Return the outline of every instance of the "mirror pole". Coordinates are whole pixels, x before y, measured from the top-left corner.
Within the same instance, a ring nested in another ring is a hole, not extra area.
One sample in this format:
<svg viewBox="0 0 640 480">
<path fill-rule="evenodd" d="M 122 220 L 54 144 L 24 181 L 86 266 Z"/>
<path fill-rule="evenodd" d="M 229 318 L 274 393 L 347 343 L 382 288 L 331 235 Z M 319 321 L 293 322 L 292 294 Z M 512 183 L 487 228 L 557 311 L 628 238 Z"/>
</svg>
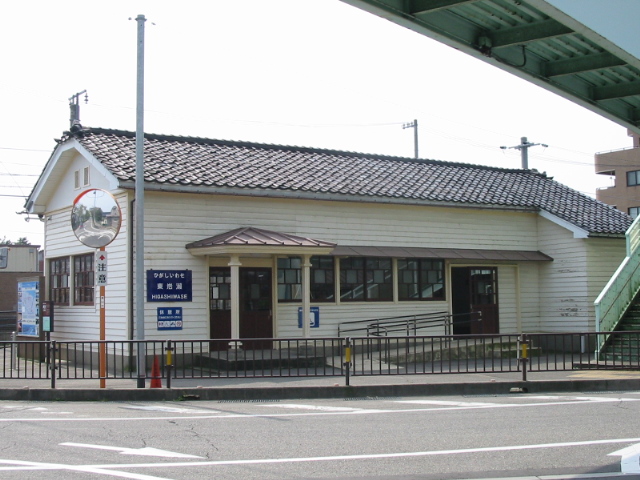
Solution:
<svg viewBox="0 0 640 480">
<path fill-rule="evenodd" d="M 104 285 L 99 286 L 100 317 L 100 335 L 99 362 L 100 388 L 106 388 L 106 342 L 105 344 L 106 336 L 106 298 L 105 293 L 106 289 Z M 99 252 L 105 252 L 105 247 L 100 247 Z"/>
</svg>

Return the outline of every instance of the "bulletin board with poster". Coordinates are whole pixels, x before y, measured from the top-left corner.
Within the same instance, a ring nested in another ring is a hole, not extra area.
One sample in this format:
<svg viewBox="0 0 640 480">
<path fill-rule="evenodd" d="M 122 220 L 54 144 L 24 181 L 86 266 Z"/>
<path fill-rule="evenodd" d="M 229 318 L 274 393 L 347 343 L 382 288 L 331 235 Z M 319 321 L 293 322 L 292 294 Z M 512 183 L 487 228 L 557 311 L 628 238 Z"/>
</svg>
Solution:
<svg viewBox="0 0 640 480">
<path fill-rule="evenodd" d="M 18 293 L 17 320 L 17 334 L 21 336 L 33 337 L 33 339 L 42 339 L 41 318 L 41 294 L 43 294 L 43 279 L 39 277 L 26 278 L 18 279 L 17 285 Z"/>
</svg>

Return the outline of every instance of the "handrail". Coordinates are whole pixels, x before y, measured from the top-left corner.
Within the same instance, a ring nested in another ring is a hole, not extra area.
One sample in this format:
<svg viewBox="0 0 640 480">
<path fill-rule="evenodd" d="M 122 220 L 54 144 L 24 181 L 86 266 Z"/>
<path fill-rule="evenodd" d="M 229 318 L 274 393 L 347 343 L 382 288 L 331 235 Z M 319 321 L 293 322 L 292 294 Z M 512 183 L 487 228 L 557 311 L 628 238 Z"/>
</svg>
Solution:
<svg viewBox="0 0 640 480">
<path fill-rule="evenodd" d="M 375 324 L 381 326 L 396 323 L 403 323 L 409 321 L 442 321 L 442 319 L 448 315 L 448 312 L 444 311 L 442 312 L 436 312 L 410 315 L 387 317 L 342 322 L 338 327 L 338 336 L 341 337 L 343 333 L 350 332 L 355 332 L 359 331 L 368 332 L 370 325 Z M 343 326 L 350 325 L 356 325 L 360 324 L 365 326 L 352 328 L 343 328 Z"/>
<path fill-rule="evenodd" d="M 640 290 L 640 275 L 638 275 L 640 268 L 640 215 L 634 221 L 625 233 L 626 239 L 626 257 L 597 298 L 594 303 L 596 318 L 596 332 L 608 332 L 614 329 L 626 310 Z"/>
<path fill-rule="evenodd" d="M 450 327 L 455 316 L 478 316 L 476 318 L 461 322 L 459 323 L 470 323 L 476 321 L 481 321 L 481 312 L 471 312 L 463 314 L 448 314 L 448 312 L 436 312 L 434 313 L 382 318 L 378 319 L 360 320 L 348 322 L 344 322 L 338 326 L 338 336 L 341 337 L 346 333 L 363 332 L 368 336 L 386 336 L 391 332 L 406 332 L 407 335 L 417 335 L 419 331 L 429 328 L 444 326 L 447 334 L 450 334 Z M 364 324 L 364 326 L 344 329 L 341 325 L 356 324 Z"/>
</svg>

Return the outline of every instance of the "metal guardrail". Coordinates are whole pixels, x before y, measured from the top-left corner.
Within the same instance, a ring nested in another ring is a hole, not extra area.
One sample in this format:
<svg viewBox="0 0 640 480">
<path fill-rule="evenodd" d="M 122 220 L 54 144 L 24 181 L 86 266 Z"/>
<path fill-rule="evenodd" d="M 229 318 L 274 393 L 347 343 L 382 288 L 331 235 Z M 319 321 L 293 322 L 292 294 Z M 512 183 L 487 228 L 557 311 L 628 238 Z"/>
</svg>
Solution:
<svg viewBox="0 0 640 480">
<path fill-rule="evenodd" d="M 148 368 L 143 377 L 153 382 L 163 380 L 168 389 L 174 379 L 193 379 L 326 376 L 344 377 L 348 386 L 350 376 L 395 375 L 417 375 L 521 372 L 524 381 L 528 373 L 588 369 L 640 370 L 640 331 L 630 332 L 548 334 L 409 336 L 368 337 L 211 340 L 70 342 L 12 341 L 0 342 L 0 379 L 49 380 L 51 388 L 56 388 L 56 380 L 75 380 L 138 379 L 135 356 L 138 344 L 142 342 Z M 101 344 L 107 350 L 105 376 L 100 376 L 99 353 Z M 597 352 L 595 346 L 606 342 L 605 348 Z M 241 345 L 241 349 L 230 349 L 228 344 Z"/>
</svg>

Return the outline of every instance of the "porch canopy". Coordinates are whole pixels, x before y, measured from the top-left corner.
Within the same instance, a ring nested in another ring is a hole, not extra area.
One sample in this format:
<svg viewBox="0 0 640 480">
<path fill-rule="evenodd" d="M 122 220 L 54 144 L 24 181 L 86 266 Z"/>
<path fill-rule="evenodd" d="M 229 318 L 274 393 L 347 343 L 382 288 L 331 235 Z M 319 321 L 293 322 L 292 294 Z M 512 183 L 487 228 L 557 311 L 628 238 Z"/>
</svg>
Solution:
<svg viewBox="0 0 640 480">
<path fill-rule="evenodd" d="M 193 256 L 212 255 L 267 254 L 280 254 L 293 255 L 297 254 L 318 255 L 328 255 L 334 248 L 336 244 L 315 239 L 250 227 L 243 227 L 195 242 L 190 243 L 185 246 Z"/>
<path fill-rule="evenodd" d="M 239 269 L 242 264 L 240 260 L 241 256 L 256 256 L 277 255 L 298 256 L 302 257 L 302 312 L 310 312 L 310 258 L 314 255 L 328 255 L 335 248 L 336 244 L 315 239 L 250 227 L 244 227 L 198 241 L 187 244 L 186 247 L 193 256 L 228 256 L 231 275 L 231 338 L 239 338 L 240 312 L 240 274 Z M 303 322 L 303 336 L 308 339 L 310 335 L 309 322 Z M 233 349 L 240 345 L 231 345 Z"/>
</svg>

